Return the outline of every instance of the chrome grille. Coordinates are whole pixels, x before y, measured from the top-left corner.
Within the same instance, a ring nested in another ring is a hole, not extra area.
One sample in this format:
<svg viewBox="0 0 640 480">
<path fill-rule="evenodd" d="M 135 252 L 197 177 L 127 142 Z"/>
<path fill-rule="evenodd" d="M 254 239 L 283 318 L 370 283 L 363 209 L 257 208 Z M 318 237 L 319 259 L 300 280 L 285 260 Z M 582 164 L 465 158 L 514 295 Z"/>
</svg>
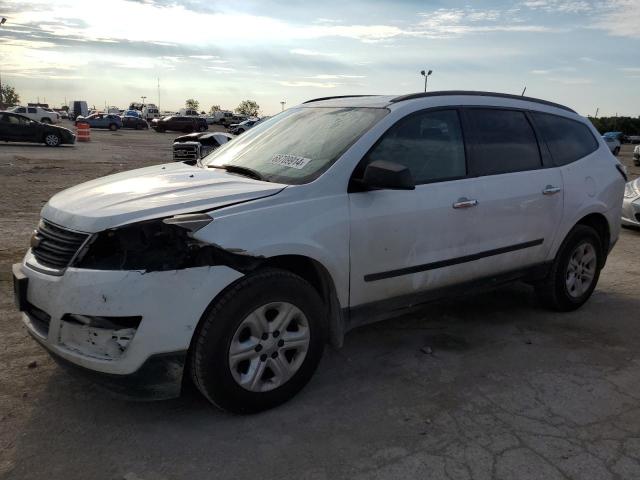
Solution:
<svg viewBox="0 0 640 480">
<path fill-rule="evenodd" d="M 182 161 L 197 160 L 200 156 L 200 143 L 196 142 L 184 142 L 180 143 L 175 143 L 173 146 L 173 157 L 174 161 Z"/>
<path fill-rule="evenodd" d="M 77 252 L 89 236 L 88 234 L 68 230 L 53 224 L 45 220 L 41 220 L 32 238 L 31 245 L 32 252 L 39 263 L 49 268 L 62 269 L 67 267 Z"/>
</svg>

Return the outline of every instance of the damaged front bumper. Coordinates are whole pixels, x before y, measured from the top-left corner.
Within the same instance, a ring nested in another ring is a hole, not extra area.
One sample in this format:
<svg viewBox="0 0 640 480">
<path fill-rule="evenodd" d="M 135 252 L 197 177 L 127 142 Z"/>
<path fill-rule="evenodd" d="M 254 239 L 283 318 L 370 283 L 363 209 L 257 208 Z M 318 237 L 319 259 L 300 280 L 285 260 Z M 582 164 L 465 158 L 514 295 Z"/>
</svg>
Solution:
<svg viewBox="0 0 640 480">
<path fill-rule="evenodd" d="M 71 365 L 121 394 L 129 393 L 136 397 L 167 398 L 178 396 L 180 392 L 185 357 L 198 322 L 211 301 L 228 285 L 243 275 L 239 272 L 226 266 L 207 266 L 156 272 L 83 269 L 68 267 L 62 275 L 56 276 L 43 273 L 32 267 L 37 265 L 37 259 L 28 251 L 23 263 L 13 265 L 16 299 L 28 331 L 59 363 Z"/>
</svg>

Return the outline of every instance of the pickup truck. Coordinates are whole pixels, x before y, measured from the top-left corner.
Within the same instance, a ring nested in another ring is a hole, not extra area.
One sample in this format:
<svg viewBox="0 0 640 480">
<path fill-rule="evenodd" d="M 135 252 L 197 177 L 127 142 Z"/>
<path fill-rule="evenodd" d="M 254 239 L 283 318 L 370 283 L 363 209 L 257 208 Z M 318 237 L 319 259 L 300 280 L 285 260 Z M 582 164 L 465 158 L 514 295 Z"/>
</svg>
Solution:
<svg viewBox="0 0 640 480">
<path fill-rule="evenodd" d="M 19 114 L 28 118 L 32 120 L 44 123 L 54 124 L 58 122 L 60 118 L 59 114 L 51 110 L 45 109 L 41 107 L 30 107 L 18 106 L 8 111 Z"/>
</svg>

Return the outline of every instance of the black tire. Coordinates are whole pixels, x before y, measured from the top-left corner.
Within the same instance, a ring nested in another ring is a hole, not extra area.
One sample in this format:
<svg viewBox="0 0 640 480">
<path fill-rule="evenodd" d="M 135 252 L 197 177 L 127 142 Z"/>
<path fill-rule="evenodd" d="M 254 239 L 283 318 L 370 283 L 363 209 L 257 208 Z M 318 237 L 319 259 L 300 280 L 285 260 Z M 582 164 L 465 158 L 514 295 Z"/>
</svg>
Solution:
<svg viewBox="0 0 640 480">
<path fill-rule="evenodd" d="M 41 123 L 51 124 L 51 120 L 47 117 L 45 117 L 41 119 Z"/>
<path fill-rule="evenodd" d="M 209 401 L 220 408 L 235 413 L 253 413 L 272 408 L 285 402 L 297 394 L 311 378 L 318 365 L 324 349 L 325 335 L 323 324 L 324 305 L 315 289 L 299 276 L 283 270 L 269 269 L 244 276 L 226 289 L 206 311 L 194 336 L 190 354 L 190 371 L 194 384 Z M 306 356 L 298 369 L 289 380 L 272 390 L 261 392 L 249 391 L 239 385 L 233 377 L 228 356 L 232 340 L 239 326 L 249 314 L 261 306 L 274 302 L 290 302 L 303 312 L 309 325 L 310 339 Z"/>
<path fill-rule="evenodd" d="M 141 130 L 143 127 L 140 125 L 142 124 L 136 123 L 135 128 L 137 130 Z"/>
<path fill-rule="evenodd" d="M 614 156 L 618 156 L 619 152 L 620 152 L 620 148 L 618 147 L 616 147 L 613 152 Z"/>
<path fill-rule="evenodd" d="M 112 131 L 117 131 L 118 129 L 118 128 L 117 124 L 113 123 L 109 125 L 109 130 Z"/>
<path fill-rule="evenodd" d="M 541 303 L 551 309 L 559 311 L 573 311 L 580 307 L 589 299 L 597 284 L 601 269 L 604 263 L 604 253 L 601 239 L 594 229 L 585 225 L 576 225 L 569 233 L 560 247 L 547 278 L 536 285 L 536 292 Z M 589 288 L 582 294 L 576 297 L 571 295 L 567 286 L 567 280 L 569 264 L 571 257 L 578 246 L 586 243 L 592 245 L 596 254 L 595 267 L 595 272 Z"/>
<path fill-rule="evenodd" d="M 198 128 L 199 133 L 200 132 L 203 132 L 208 129 L 204 126 L 200 125 Z"/>
<path fill-rule="evenodd" d="M 158 133 L 164 133 L 165 131 L 166 130 L 162 127 L 158 127 L 154 130 Z"/>
</svg>

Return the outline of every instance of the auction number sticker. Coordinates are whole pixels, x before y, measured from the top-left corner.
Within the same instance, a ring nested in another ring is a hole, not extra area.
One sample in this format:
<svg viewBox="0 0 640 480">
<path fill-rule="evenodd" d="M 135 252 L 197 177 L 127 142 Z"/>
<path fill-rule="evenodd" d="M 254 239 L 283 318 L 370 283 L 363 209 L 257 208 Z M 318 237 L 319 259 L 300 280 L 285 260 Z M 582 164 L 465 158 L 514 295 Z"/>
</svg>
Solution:
<svg viewBox="0 0 640 480">
<path fill-rule="evenodd" d="M 276 154 L 271 158 L 270 163 L 297 169 L 301 169 L 305 167 L 312 159 L 294 155 L 286 154 Z"/>
</svg>

